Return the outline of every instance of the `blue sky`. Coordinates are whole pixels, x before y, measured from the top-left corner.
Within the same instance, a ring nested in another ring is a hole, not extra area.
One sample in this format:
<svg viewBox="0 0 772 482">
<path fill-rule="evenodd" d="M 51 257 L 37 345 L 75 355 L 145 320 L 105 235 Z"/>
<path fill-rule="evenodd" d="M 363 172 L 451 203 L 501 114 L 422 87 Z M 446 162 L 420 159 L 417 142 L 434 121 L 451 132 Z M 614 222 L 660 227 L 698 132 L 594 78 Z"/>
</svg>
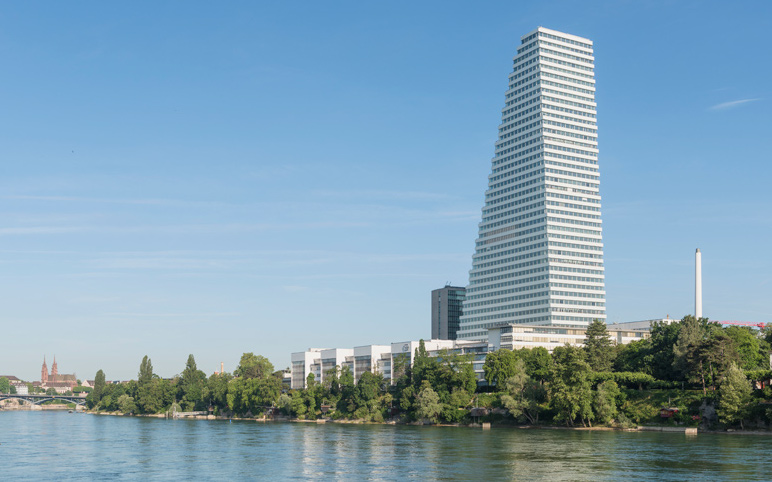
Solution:
<svg viewBox="0 0 772 482">
<path fill-rule="evenodd" d="M 110 379 L 134 378 L 146 353 L 162 377 L 181 372 L 190 352 L 208 374 L 222 362 L 232 372 L 242 352 L 264 353 L 279 368 L 289 365 L 289 354 L 313 346 L 351 346 L 429 337 L 430 291 L 446 283 L 466 285 L 511 61 L 522 36 L 539 25 L 590 38 L 595 42 L 598 113 L 609 321 L 682 316 L 693 311 L 693 252 L 699 246 L 703 253 L 704 313 L 712 319 L 772 322 L 770 239 L 772 235 L 770 180 L 772 5 L 768 2 L 442 2 L 415 2 L 132 2 L 121 5 L 92 2 L 0 3 L 0 212 L 1 372 L 37 380 L 41 358 L 56 355 L 61 371 L 89 378 L 101 367 Z"/>
</svg>

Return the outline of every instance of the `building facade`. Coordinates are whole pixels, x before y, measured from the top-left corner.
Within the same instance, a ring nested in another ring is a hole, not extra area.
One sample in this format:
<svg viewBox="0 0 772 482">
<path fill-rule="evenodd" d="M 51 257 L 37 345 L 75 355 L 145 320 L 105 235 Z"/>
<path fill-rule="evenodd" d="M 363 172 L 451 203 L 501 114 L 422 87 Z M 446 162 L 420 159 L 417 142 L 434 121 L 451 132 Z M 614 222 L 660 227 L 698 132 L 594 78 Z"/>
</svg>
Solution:
<svg viewBox="0 0 772 482">
<path fill-rule="evenodd" d="M 60 374 L 58 371 L 58 366 L 55 357 L 54 358 L 50 374 L 49 374 L 45 358 L 44 359 L 41 369 L 41 382 L 33 382 L 34 385 L 44 389 L 54 388 L 57 393 L 65 393 L 71 390 L 78 385 L 76 374 Z"/>
<path fill-rule="evenodd" d="M 516 350 L 526 348 L 542 347 L 551 352 L 557 347 L 568 344 L 573 346 L 582 347 L 586 338 L 586 326 L 563 326 L 559 325 L 545 326 L 518 324 L 508 324 L 494 327 L 488 329 L 488 351 L 496 351 L 500 349 Z M 613 344 L 626 344 L 645 339 L 650 338 L 649 327 L 643 328 L 634 323 L 620 323 L 607 326 L 607 330 L 609 338 Z"/>
<path fill-rule="evenodd" d="M 462 312 L 462 305 L 465 298 L 466 289 L 462 287 L 455 287 L 447 285 L 445 287 L 431 291 L 431 338 L 435 339 L 456 340 L 460 323 L 460 319 Z"/>
<path fill-rule="evenodd" d="M 510 76 L 487 191 L 458 333 L 458 339 L 483 340 L 488 337 L 488 328 L 505 324 L 574 325 L 586 326 L 594 319 L 606 320 L 601 210 L 599 185 L 593 44 L 586 39 L 540 27 L 522 37 Z"/>
</svg>

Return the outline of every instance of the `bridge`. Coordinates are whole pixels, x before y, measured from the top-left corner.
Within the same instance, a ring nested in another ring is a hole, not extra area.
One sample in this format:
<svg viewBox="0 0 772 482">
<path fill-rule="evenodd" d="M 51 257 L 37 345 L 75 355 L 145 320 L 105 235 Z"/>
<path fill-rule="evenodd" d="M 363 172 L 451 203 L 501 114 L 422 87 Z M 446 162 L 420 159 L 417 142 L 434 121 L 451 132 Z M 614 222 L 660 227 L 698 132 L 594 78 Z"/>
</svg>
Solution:
<svg viewBox="0 0 772 482">
<path fill-rule="evenodd" d="M 85 405 L 86 401 L 86 396 L 70 395 L 57 395 L 35 394 L 22 395 L 18 394 L 0 394 L 0 401 L 9 399 L 22 400 L 35 405 L 39 405 L 45 402 L 53 400 L 71 403 L 75 403 L 77 405 Z"/>
</svg>

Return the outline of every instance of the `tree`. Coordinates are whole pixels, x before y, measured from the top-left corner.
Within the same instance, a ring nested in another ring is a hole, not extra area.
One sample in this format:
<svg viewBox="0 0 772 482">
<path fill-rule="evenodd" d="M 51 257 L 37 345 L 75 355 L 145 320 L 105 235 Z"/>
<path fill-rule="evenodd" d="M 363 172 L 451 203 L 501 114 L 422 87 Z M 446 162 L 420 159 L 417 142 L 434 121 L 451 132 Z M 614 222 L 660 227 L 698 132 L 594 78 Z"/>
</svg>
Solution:
<svg viewBox="0 0 772 482">
<path fill-rule="evenodd" d="M 549 378 L 552 362 L 552 357 L 546 348 L 542 347 L 535 347 L 531 349 L 524 348 L 520 350 L 521 356 L 524 360 L 526 364 L 526 372 L 531 378 L 540 382 L 544 382 Z"/>
<path fill-rule="evenodd" d="M 642 339 L 626 344 L 621 344 L 616 347 L 617 352 L 614 361 L 614 371 L 621 372 L 638 372 L 651 374 L 652 368 L 652 345 L 650 340 L 646 339 Z"/>
<path fill-rule="evenodd" d="M 677 380 L 682 379 L 674 369 L 674 346 L 677 342 L 681 328 L 681 323 L 675 323 L 655 322 L 651 324 L 650 333 L 651 352 L 650 365 L 650 374 L 658 379 L 667 380 Z"/>
<path fill-rule="evenodd" d="M 553 363 L 549 386 L 551 402 L 557 413 L 554 419 L 563 421 L 569 426 L 573 426 L 575 420 L 578 416 L 584 426 L 593 419 L 592 406 L 592 395 L 591 384 L 588 379 L 590 368 L 584 357 L 584 351 L 576 347 L 566 345 L 553 350 Z"/>
<path fill-rule="evenodd" d="M 522 359 L 518 359 L 515 365 L 514 374 L 503 383 L 506 393 L 501 396 L 501 401 L 505 408 L 516 418 L 526 418 L 532 425 L 538 421 L 539 406 L 544 398 L 544 389 L 539 383 L 532 380 L 526 373 L 525 363 Z"/>
<path fill-rule="evenodd" d="M 263 413 L 265 409 L 274 405 L 281 393 L 281 380 L 275 377 L 270 376 L 266 378 L 242 378 L 236 379 L 229 384 L 228 392 L 226 396 L 229 408 L 236 413 L 257 415 Z"/>
<path fill-rule="evenodd" d="M 617 416 L 617 398 L 620 393 L 617 383 L 611 380 L 607 380 L 598 385 L 593 402 L 593 409 L 596 420 L 602 423 L 608 423 Z"/>
<path fill-rule="evenodd" d="M 235 377 L 248 378 L 266 378 L 274 372 L 274 367 L 266 357 L 259 355 L 255 355 L 250 352 L 242 355 L 240 362 L 234 373 Z"/>
<path fill-rule="evenodd" d="M 94 387 L 92 391 L 93 396 L 95 401 L 98 402 L 101 400 L 103 391 L 104 391 L 106 383 L 104 371 L 100 369 L 96 372 L 95 379 Z"/>
<path fill-rule="evenodd" d="M 118 409 L 125 414 L 132 413 L 136 411 L 136 405 L 133 397 L 126 394 L 120 395 L 117 400 Z"/>
<path fill-rule="evenodd" d="M 500 349 L 496 351 L 489 352 L 486 356 L 483 368 L 485 379 L 489 385 L 495 385 L 499 391 L 505 390 L 504 382 L 515 375 L 515 370 L 516 362 L 520 360 L 517 353 L 507 349 Z"/>
<path fill-rule="evenodd" d="M 0 393 L 9 394 L 10 392 L 11 385 L 7 377 L 0 377 Z"/>
<path fill-rule="evenodd" d="M 425 380 L 422 384 L 421 389 L 415 397 L 415 412 L 418 419 L 426 419 L 435 424 L 442 409 L 438 394 L 431 388 L 431 387 L 428 381 Z"/>
<path fill-rule="evenodd" d="M 230 380 L 232 380 L 232 376 L 227 373 L 218 373 L 210 376 L 206 384 L 206 387 L 204 393 L 204 399 L 219 412 L 227 409 L 227 394 Z"/>
<path fill-rule="evenodd" d="M 716 385 L 720 383 L 724 375 L 729 369 L 732 364 L 739 363 L 740 359 L 734 341 L 722 331 L 714 331 L 703 343 L 699 348 L 697 355 L 703 374 L 703 379 L 708 375 L 714 391 Z"/>
<path fill-rule="evenodd" d="M 412 368 L 412 382 L 415 389 L 419 391 L 424 381 L 429 381 L 431 385 L 434 385 L 437 373 L 438 363 L 436 358 L 429 357 L 428 351 L 426 350 L 424 340 L 420 339 L 418 348 L 416 348 Z"/>
<path fill-rule="evenodd" d="M 719 389 L 719 404 L 717 410 L 720 422 L 729 424 L 739 422 L 743 430 L 743 421 L 750 413 L 751 394 L 752 388 L 749 383 L 742 370 L 734 363 L 732 363 L 726 373 L 724 380 Z"/>
<path fill-rule="evenodd" d="M 344 413 L 353 413 L 357 407 L 357 392 L 353 375 L 348 365 L 344 365 L 340 370 L 339 382 L 338 384 L 340 397 L 338 402 L 336 403 L 337 409 Z"/>
<path fill-rule="evenodd" d="M 276 405 L 282 412 L 282 413 L 286 415 L 290 415 L 292 410 L 292 397 L 286 393 L 282 393 L 277 400 Z"/>
<path fill-rule="evenodd" d="M 153 368 L 152 363 L 149 357 L 145 355 L 141 363 L 138 375 L 138 383 L 140 386 L 145 385 L 150 383 L 153 378 Z"/>
<path fill-rule="evenodd" d="M 168 397 L 165 396 L 166 389 L 168 384 L 154 375 L 151 360 L 146 354 L 141 362 L 138 374 L 136 404 L 139 412 L 147 414 L 156 413 L 160 412 L 165 405 Z M 172 403 L 175 401 L 172 396 Z"/>
<path fill-rule="evenodd" d="M 206 381 L 206 377 L 205 373 L 197 368 L 194 356 L 190 354 L 186 364 L 186 367 L 182 374 L 179 384 L 181 397 L 180 402 L 186 411 L 201 410 L 205 408 L 204 399 L 204 392 Z"/>
<path fill-rule="evenodd" d="M 600 372 L 611 371 L 614 352 L 611 340 L 608 335 L 606 323 L 598 319 L 596 319 L 591 322 L 586 331 L 586 337 L 584 341 L 584 349 L 587 361 L 593 371 Z"/>
<path fill-rule="evenodd" d="M 681 379 L 688 379 L 693 376 L 699 365 L 699 361 L 697 357 L 697 353 L 707 335 L 707 331 L 706 327 L 707 319 L 703 318 L 697 319 L 693 316 L 687 314 L 680 322 L 681 328 L 678 335 L 677 340 L 673 348 L 673 366 Z"/>
<path fill-rule="evenodd" d="M 724 329 L 725 334 L 733 340 L 736 347 L 740 360 L 739 367 L 743 370 L 752 370 L 768 368 L 768 359 L 767 355 L 769 347 L 765 340 L 760 338 L 760 334 L 750 327 L 742 326 L 730 326 Z"/>
<path fill-rule="evenodd" d="M 173 394 L 171 398 L 167 396 L 168 388 L 175 388 L 170 387 L 168 383 L 157 377 L 155 377 L 146 383 L 138 386 L 138 398 L 136 402 L 138 410 L 142 413 L 149 414 L 158 413 L 162 411 L 165 406 L 171 405 L 175 401 Z"/>
</svg>

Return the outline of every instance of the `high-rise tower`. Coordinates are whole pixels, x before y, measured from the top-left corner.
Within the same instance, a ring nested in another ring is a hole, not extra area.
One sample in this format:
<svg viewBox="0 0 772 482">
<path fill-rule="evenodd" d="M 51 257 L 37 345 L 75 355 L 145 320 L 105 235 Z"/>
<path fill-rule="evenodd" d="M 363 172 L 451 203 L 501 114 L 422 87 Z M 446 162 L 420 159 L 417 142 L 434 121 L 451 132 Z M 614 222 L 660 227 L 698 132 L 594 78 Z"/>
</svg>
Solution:
<svg viewBox="0 0 772 482">
<path fill-rule="evenodd" d="M 600 207 L 593 45 L 590 40 L 540 27 L 522 37 L 510 76 L 489 181 L 458 334 L 458 339 L 486 339 L 488 327 L 508 323 L 587 326 L 594 318 L 605 320 L 605 299 L 602 233 Z"/>
<path fill-rule="evenodd" d="M 438 339 L 453 340 L 457 339 L 457 332 L 459 328 L 459 322 L 462 311 L 462 305 L 465 295 L 465 288 L 447 285 L 443 288 L 431 291 L 431 339 Z"/>
</svg>

